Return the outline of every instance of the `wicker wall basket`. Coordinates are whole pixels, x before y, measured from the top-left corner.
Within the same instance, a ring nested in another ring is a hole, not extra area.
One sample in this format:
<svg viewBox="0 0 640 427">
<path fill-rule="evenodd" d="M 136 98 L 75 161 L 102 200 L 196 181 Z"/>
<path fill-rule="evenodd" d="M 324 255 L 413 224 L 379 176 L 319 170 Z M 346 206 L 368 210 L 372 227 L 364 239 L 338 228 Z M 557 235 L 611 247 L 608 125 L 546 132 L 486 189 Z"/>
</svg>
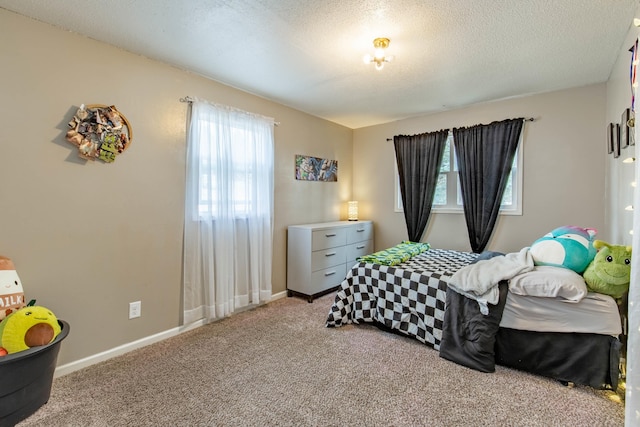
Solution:
<svg viewBox="0 0 640 427">
<path fill-rule="evenodd" d="M 66 135 L 66 139 L 77 147 L 79 156 L 88 160 L 101 160 L 107 163 L 113 162 L 119 154 L 123 153 L 130 146 L 132 138 L 132 128 L 130 123 L 124 115 L 113 105 L 95 104 L 83 105 L 77 111 L 72 120 L 68 123 L 69 129 Z"/>
</svg>

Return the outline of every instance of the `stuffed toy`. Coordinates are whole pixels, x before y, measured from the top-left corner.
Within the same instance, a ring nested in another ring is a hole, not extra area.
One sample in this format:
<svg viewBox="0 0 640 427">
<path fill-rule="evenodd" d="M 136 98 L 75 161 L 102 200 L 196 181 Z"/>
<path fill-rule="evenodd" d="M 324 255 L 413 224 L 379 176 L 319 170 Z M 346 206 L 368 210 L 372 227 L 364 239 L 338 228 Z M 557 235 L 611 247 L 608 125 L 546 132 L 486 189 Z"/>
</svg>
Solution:
<svg viewBox="0 0 640 427">
<path fill-rule="evenodd" d="M 61 332 L 61 328 L 55 315 L 47 308 L 40 306 L 27 306 L 12 313 L 3 320 L 0 324 L 0 346 L 9 354 L 25 350 L 33 347 L 47 345 Z"/>
<path fill-rule="evenodd" d="M 609 295 L 616 299 L 621 297 L 629 290 L 630 281 L 632 246 L 612 245 L 600 240 L 594 240 L 594 246 L 598 251 L 594 259 L 583 273 L 583 276 L 589 291 Z"/>
<path fill-rule="evenodd" d="M 555 229 L 537 240 L 531 245 L 530 250 L 535 265 L 552 266 L 567 268 L 572 270 L 579 274 L 582 274 L 595 256 L 597 251 L 592 244 L 598 230 L 591 228 L 583 228 L 575 226 L 564 226 Z"/>
<path fill-rule="evenodd" d="M 25 307 L 23 287 L 15 269 L 14 264 L 11 259 L 0 255 L 0 322 L 13 312 L 21 308 Z"/>
</svg>

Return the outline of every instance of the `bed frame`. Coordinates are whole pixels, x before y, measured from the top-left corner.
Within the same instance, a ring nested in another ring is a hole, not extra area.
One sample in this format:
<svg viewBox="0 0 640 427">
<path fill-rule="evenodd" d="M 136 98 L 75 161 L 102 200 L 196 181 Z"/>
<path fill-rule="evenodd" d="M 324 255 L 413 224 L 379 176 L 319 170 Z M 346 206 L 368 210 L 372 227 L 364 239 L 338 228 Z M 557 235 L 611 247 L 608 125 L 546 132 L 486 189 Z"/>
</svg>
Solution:
<svg viewBox="0 0 640 427">
<path fill-rule="evenodd" d="M 609 389 L 616 390 L 618 385 L 620 354 L 621 342 L 613 336 L 596 334 L 539 332 L 518 330 L 500 327 L 496 337 L 495 352 L 496 363 L 505 366 L 555 379 L 566 385 L 570 383 L 587 385 L 599 389 Z"/>
<path fill-rule="evenodd" d="M 450 277 L 457 268 L 474 260 L 468 253 L 433 249 L 401 265 L 393 266 L 365 263 L 359 263 L 352 268 L 338 290 L 327 320 L 327 327 L 338 327 L 347 323 L 373 323 L 382 329 L 414 338 L 434 348 L 444 358 L 483 372 L 493 372 L 496 364 L 552 378 L 566 384 L 580 384 L 599 389 L 617 389 L 618 384 L 621 342 L 615 336 L 592 333 L 555 333 L 518 330 L 499 327 L 508 287 L 506 281 L 500 284 L 500 301 L 492 316 L 480 316 L 477 302 L 453 291 L 447 284 L 446 277 Z M 490 322 L 469 333 L 469 314 Z"/>
</svg>

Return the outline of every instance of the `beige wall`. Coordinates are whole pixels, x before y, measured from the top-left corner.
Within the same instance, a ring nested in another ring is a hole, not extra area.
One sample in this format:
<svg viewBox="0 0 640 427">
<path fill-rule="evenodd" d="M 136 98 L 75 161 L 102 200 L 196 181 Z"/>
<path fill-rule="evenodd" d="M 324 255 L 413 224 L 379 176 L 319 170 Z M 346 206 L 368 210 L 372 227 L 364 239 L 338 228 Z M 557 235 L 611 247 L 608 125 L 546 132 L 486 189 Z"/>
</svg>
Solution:
<svg viewBox="0 0 640 427">
<path fill-rule="evenodd" d="M 71 333 L 62 346 L 58 364 L 66 364 L 179 326 L 181 315 L 181 271 L 185 153 L 186 104 L 178 101 L 181 96 L 195 96 L 269 116 L 282 123 L 275 131 L 275 207 L 273 289 L 275 294 L 286 290 L 286 225 L 346 218 L 345 203 L 351 196 L 352 130 L 177 69 L 0 9 L 0 57 L 2 61 L 0 85 L 0 179 L 0 254 L 13 258 L 28 298 L 46 306 L 71 325 Z M 130 120 L 134 134 L 131 147 L 112 164 L 87 162 L 78 158 L 76 149 L 64 139 L 67 123 L 81 103 L 115 105 Z M 339 183 L 306 183 L 294 181 L 294 154 L 304 154 L 335 159 L 339 162 Z M 142 318 L 128 321 L 128 302 L 142 300 Z"/>
<path fill-rule="evenodd" d="M 393 142 L 385 140 L 399 134 L 414 134 L 517 117 L 534 117 L 535 121 L 526 123 L 524 129 L 524 175 L 523 214 L 519 216 L 500 216 L 487 249 L 512 253 L 530 245 L 534 240 L 556 227 L 570 224 L 596 228 L 606 240 L 607 234 L 604 218 L 605 122 L 605 84 L 487 103 L 453 111 L 419 117 L 371 127 L 354 130 L 354 198 L 358 200 L 364 218 L 373 220 L 375 224 L 376 248 L 381 249 L 395 244 L 408 237 L 403 214 L 394 211 L 394 153 Z M 432 214 L 423 239 L 435 247 L 462 250 L 470 250 L 464 214 Z"/>
</svg>

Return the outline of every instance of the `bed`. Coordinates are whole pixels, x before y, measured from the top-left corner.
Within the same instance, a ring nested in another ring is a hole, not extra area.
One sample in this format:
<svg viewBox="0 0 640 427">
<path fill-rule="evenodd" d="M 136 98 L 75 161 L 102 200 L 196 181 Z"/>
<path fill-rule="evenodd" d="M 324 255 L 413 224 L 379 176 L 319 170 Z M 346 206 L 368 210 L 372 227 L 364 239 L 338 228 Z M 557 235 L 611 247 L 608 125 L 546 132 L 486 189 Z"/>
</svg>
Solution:
<svg viewBox="0 0 640 427">
<path fill-rule="evenodd" d="M 438 351 L 441 357 L 482 372 L 493 372 L 497 364 L 553 378 L 564 383 L 582 384 L 601 389 L 616 389 L 618 380 L 621 324 L 616 302 L 610 297 L 581 290 L 579 296 L 573 285 L 562 284 L 560 292 L 556 290 L 554 296 L 532 296 L 525 293 L 532 280 L 551 276 L 545 271 L 528 272 L 532 275 L 522 274 L 498 280 L 492 291 L 495 298 L 486 306 L 452 284 L 455 272 L 468 271 L 470 266 L 503 254 L 489 252 L 481 254 L 441 249 L 429 249 L 393 265 L 380 264 L 370 259 L 363 259 L 352 267 L 338 289 L 326 322 L 326 327 L 339 327 L 346 324 L 371 323 L 385 329 L 414 338 Z M 527 277 L 528 283 L 517 285 L 519 277 Z"/>
</svg>

